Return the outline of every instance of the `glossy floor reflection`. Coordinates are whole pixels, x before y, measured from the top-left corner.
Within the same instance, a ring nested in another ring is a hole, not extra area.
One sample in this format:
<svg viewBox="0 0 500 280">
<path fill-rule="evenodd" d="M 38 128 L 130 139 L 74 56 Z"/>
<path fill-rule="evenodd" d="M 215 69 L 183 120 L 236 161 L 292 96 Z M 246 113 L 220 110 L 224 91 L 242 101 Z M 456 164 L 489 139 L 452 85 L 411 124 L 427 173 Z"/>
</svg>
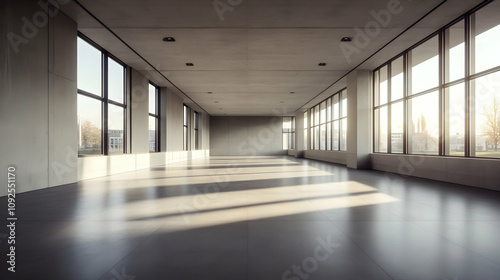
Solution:
<svg viewBox="0 0 500 280">
<path fill-rule="evenodd" d="M 7 273 L 5 227 L 0 227 L 1 279 L 141 280 L 150 279 L 277 279 L 390 279 L 413 280 L 451 279 L 492 280 L 500 277 L 500 193 L 491 191 L 374 171 L 348 170 L 344 166 L 287 157 L 213 157 L 85 181 L 74 184 L 22 194 L 17 197 L 17 231 L 16 274 Z M 6 197 L 0 198 L 0 209 L 6 209 Z M 6 221 L 6 211 L 0 211 L 0 219 Z"/>
</svg>

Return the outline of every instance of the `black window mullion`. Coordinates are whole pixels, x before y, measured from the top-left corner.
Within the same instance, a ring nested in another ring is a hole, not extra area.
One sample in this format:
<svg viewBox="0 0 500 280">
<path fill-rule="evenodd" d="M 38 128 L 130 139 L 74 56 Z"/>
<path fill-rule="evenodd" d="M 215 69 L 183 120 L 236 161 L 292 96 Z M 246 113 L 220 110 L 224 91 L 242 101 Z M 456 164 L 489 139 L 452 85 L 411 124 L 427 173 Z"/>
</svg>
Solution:
<svg viewBox="0 0 500 280">
<path fill-rule="evenodd" d="M 108 86 L 108 72 L 107 74 L 108 69 L 107 56 L 105 53 L 102 53 L 102 62 L 101 60 L 102 68 L 101 81 L 103 97 L 103 142 L 103 154 L 108 156 L 109 152 L 109 148 L 108 147 L 109 143 L 108 135 L 109 137 L 108 128 Z"/>
<path fill-rule="evenodd" d="M 465 71 L 465 107 L 465 144 L 464 157 L 471 157 L 471 119 L 470 115 L 472 111 L 471 110 L 471 104 L 470 100 L 471 96 L 470 86 L 471 60 L 472 57 L 471 52 L 471 19 L 472 15 L 465 17 Z"/>
<path fill-rule="evenodd" d="M 126 96 L 127 98 L 127 89 L 126 85 L 127 81 L 126 77 L 127 75 L 127 67 L 124 67 L 123 72 L 123 106 L 124 110 L 123 111 L 123 139 L 122 143 L 123 147 L 123 153 L 127 153 L 128 149 L 127 148 L 127 134 L 128 130 L 127 121 L 128 121 L 127 116 L 127 110 L 126 110 L 128 103 Z"/>
<path fill-rule="evenodd" d="M 445 30 L 442 30 L 438 36 L 439 44 L 438 42 L 439 70 L 439 91 L 438 89 L 439 107 L 438 118 L 439 123 L 438 127 L 439 131 L 438 146 L 438 155 L 442 156 L 445 152 L 445 141 L 447 141 L 445 138 L 445 130 L 447 126 L 445 124 L 445 109 L 444 90 L 443 85 L 445 81 L 445 60 L 444 62 L 445 57 L 444 52 L 445 54 L 445 45 L 443 35 Z"/>
<path fill-rule="evenodd" d="M 155 86 L 156 98 L 156 123 L 156 133 L 155 138 L 156 142 L 156 146 L 155 148 L 157 152 L 160 152 L 161 148 L 160 139 L 161 135 L 160 130 L 161 132 L 160 110 L 161 110 L 160 103 L 161 99 L 160 95 L 160 91 L 158 87 Z"/>
<path fill-rule="evenodd" d="M 386 138 L 387 138 L 387 153 L 392 153 L 392 121 L 391 117 L 392 113 L 392 103 L 391 99 L 392 93 L 392 62 L 387 64 L 387 81 L 388 79 L 387 88 L 388 86 L 387 95 L 387 101 L 388 99 L 387 108 L 387 132 L 388 134 Z"/>
</svg>

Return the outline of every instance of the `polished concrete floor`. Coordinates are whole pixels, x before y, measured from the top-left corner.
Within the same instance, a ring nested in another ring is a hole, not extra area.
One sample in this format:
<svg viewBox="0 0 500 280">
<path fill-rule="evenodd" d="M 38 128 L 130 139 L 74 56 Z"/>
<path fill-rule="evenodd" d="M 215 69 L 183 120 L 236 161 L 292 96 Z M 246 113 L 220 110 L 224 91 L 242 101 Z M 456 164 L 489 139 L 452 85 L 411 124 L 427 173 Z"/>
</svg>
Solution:
<svg viewBox="0 0 500 280">
<path fill-rule="evenodd" d="M 16 273 L 6 272 L 6 226 L 0 226 L 1 279 L 87 280 L 206 279 L 253 279 L 258 280 L 277 279 L 360 279 L 367 280 L 390 279 L 413 280 L 500 280 L 500 193 L 491 191 L 374 171 L 348 170 L 343 166 L 287 157 L 213 157 L 204 159 L 111 176 L 18 195 L 17 200 Z M 6 200 L 4 196 L 0 201 L 0 219 L 6 223 Z"/>
</svg>

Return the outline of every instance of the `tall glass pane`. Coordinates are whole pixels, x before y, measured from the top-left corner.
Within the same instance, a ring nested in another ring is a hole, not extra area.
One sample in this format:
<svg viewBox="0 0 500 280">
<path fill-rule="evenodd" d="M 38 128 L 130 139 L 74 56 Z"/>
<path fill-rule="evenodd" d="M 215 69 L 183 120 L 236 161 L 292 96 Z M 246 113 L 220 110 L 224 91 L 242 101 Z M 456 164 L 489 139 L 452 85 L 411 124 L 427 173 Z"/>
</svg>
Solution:
<svg viewBox="0 0 500 280">
<path fill-rule="evenodd" d="M 475 112 L 474 116 L 475 122 L 475 136 L 473 140 L 475 141 L 475 157 L 500 157 L 500 76 L 500 72 L 497 72 L 474 80 L 471 85 L 471 91 L 474 96 L 475 94 Z"/>
<path fill-rule="evenodd" d="M 315 150 L 319 150 L 320 148 L 320 133 L 319 126 L 315 126 L 314 129 L 314 131 L 315 135 L 314 133 L 315 139 L 314 148 Z"/>
<path fill-rule="evenodd" d="M 439 82 L 439 60 L 438 45 L 439 41 L 437 35 L 410 51 L 411 65 L 411 82 L 410 80 L 411 88 L 411 94 L 415 94 L 438 86 Z"/>
<path fill-rule="evenodd" d="M 314 125 L 319 125 L 320 123 L 320 110 L 319 105 L 318 105 L 314 107 L 314 113 L 315 111 L 314 118 Z"/>
<path fill-rule="evenodd" d="M 448 82 L 454 81 L 465 77 L 465 26 L 464 19 L 458 23 L 445 30 L 445 81 Z"/>
<path fill-rule="evenodd" d="M 288 150 L 289 148 L 289 134 L 287 133 L 283 133 L 282 142 L 283 150 Z"/>
<path fill-rule="evenodd" d="M 391 65 L 391 101 L 399 100 L 399 99 L 403 98 L 404 92 L 404 83 L 403 62 L 403 58 L 402 56 L 392 62 Z"/>
<path fill-rule="evenodd" d="M 320 108 L 320 123 L 323 124 L 326 122 L 326 101 L 322 102 L 321 101 Z"/>
<path fill-rule="evenodd" d="M 149 85 L 148 91 L 149 93 L 149 113 L 152 114 L 157 114 L 157 94 L 156 87 L 150 84 Z"/>
<path fill-rule="evenodd" d="M 303 149 L 306 150 L 307 150 L 308 136 L 308 112 L 304 112 L 304 144 Z"/>
<path fill-rule="evenodd" d="M 327 124 L 327 134 L 326 132 L 327 138 L 327 148 L 325 149 L 329 150 L 332 150 L 332 142 L 331 144 L 332 138 L 332 123 L 330 122 L 328 123 Z"/>
<path fill-rule="evenodd" d="M 124 74 L 125 68 L 120 64 L 108 57 L 108 99 L 124 104 Z"/>
<path fill-rule="evenodd" d="M 409 125 L 409 139 L 411 144 L 409 147 L 411 154 L 438 154 L 439 150 L 439 96 L 437 91 L 410 99 L 409 103 L 409 107 L 411 119 Z"/>
<path fill-rule="evenodd" d="M 375 122 L 376 126 L 375 137 L 375 152 L 387 153 L 388 149 L 388 145 L 387 141 L 388 133 L 388 111 L 387 106 L 385 106 L 375 110 Z"/>
<path fill-rule="evenodd" d="M 340 120 L 339 122 L 338 120 L 333 122 L 333 145 L 332 149 L 338 151 L 340 147 Z"/>
<path fill-rule="evenodd" d="M 500 11 L 500 1 L 494 1 L 481 9 L 472 16 L 473 22 L 472 26 L 476 26 L 474 30 L 472 30 L 473 56 L 476 60 L 471 65 L 472 69 L 471 73 L 478 73 L 495 67 L 500 66 L 500 52 L 497 50 L 500 45 L 500 21 L 499 17 Z"/>
<path fill-rule="evenodd" d="M 327 101 L 327 122 L 333 121 L 332 120 L 332 109 L 331 104 L 332 98 L 328 98 Z"/>
<path fill-rule="evenodd" d="M 347 91 L 345 90 L 341 92 L 341 117 L 347 117 Z"/>
<path fill-rule="evenodd" d="M 465 156 L 465 85 L 466 84 L 462 83 L 446 89 L 445 92 L 445 133 L 445 141 L 446 145 L 445 154 L 452 156 Z"/>
<path fill-rule="evenodd" d="M 183 132 L 184 146 L 184 150 L 188 150 L 189 146 L 188 148 L 188 128 L 185 126 L 184 125 Z"/>
<path fill-rule="evenodd" d="M 385 66 L 379 70 L 379 86 L 377 94 L 376 93 L 375 104 L 377 106 L 382 105 L 387 103 L 388 99 L 388 68 L 389 67 Z"/>
<path fill-rule="evenodd" d="M 292 118 L 290 117 L 283 117 L 283 132 L 291 132 L 292 130 Z"/>
<path fill-rule="evenodd" d="M 403 153 L 403 147 L 404 143 L 403 138 L 404 124 L 404 120 L 403 101 L 391 104 L 391 153 Z"/>
<path fill-rule="evenodd" d="M 155 117 L 149 116 L 149 151 L 152 152 L 156 152 L 156 123 L 157 119 Z"/>
<path fill-rule="evenodd" d="M 101 51 L 97 49 L 82 39 L 78 37 L 77 42 L 77 88 L 102 97 L 102 74 L 101 76 L 102 55 Z"/>
<path fill-rule="evenodd" d="M 340 113 L 340 109 L 339 98 L 340 94 L 335 94 L 333 97 L 333 119 L 335 120 L 339 119 Z"/>
<path fill-rule="evenodd" d="M 326 125 L 324 124 L 323 123 L 320 127 L 320 149 L 322 150 L 326 150 Z"/>
<path fill-rule="evenodd" d="M 124 137 L 124 109 L 121 107 L 109 104 L 108 107 L 108 154 L 122 154 L 124 151 L 123 141 Z"/>
<path fill-rule="evenodd" d="M 79 140 L 78 153 L 81 155 L 91 155 L 102 154 L 101 150 L 102 140 L 102 127 L 101 108 L 102 104 L 101 101 L 87 97 L 82 95 L 78 95 L 78 118 Z"/>
<path fill-rule="evenodd" d="M 186 106 L 184 106 L 184 112 L 183 110 L 184 115 L 184 119 L 183 122 L 184 126 L 188 126 L 189 112 L 188 107 Z"/>
<path fill-rule="evenodd" d="M 341 123 L 340 148 L 341 151 L 346 151 L 347 149 L 347 129 L 348 131 L 347 123 L 347 119 L 343 119 L 342 118 Z"/>
</svg>

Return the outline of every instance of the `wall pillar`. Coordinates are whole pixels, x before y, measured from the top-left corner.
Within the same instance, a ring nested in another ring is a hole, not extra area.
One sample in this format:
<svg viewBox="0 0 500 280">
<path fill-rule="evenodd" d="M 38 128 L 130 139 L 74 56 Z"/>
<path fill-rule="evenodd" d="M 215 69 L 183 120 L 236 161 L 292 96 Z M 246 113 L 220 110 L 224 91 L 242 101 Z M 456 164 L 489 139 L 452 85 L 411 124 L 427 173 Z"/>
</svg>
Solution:
<svg viewBox="0 0 500 280">
<path fill-rule="evenodd" d="M 364 169 L 371 168 L 370 156 L 372 144 L 372 140 L 371 133 L 372 129 L 371 122 L 371 71 L 367 70 L 355 70 L 347 76 L 348 116 L 347 152 L 347 167 L 355 169 Z"/>
</svg>

